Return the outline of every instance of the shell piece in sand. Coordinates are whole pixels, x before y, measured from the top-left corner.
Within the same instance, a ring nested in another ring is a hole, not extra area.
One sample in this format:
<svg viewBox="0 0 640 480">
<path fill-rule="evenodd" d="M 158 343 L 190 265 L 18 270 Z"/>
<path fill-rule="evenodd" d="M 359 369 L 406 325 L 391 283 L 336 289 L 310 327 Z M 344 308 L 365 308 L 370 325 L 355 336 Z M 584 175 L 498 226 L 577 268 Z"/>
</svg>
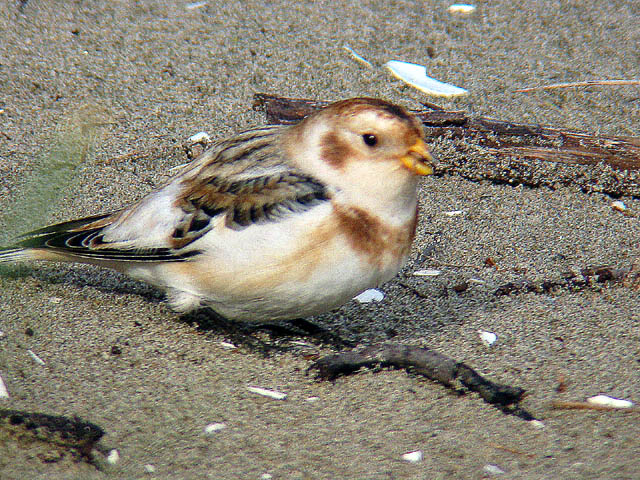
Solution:
<svg viewBox="0 0 640 480">
<path fill-rule="evenodd" d="M 469 92 L 462 88 L 436 80 L 426 75 L 426 67 L 421 65 L 400 61 L 393 60 L 386 63 L 385 66 L 394 76 L 415 88 L 427 94 L 437 96 L 448 97 L 464 95 Z"/>
</svg>

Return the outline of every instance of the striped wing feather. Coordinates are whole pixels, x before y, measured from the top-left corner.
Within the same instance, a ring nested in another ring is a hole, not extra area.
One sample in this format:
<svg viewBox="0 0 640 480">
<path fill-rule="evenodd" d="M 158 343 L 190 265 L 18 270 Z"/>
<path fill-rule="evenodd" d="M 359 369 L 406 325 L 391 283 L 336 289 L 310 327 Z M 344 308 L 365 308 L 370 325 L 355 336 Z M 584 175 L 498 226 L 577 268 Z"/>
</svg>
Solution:
<svg viewBox="0 0 640 480">
<path fill-rule="evenodd" d="M 211 230 L 215 219 L 222 219 L 226 228 L 237 230 L 261 223 L 278 221 L 294 213 L 307 210 L 329 199 L 330 195 L 324 184 L 297 170 L 287 163 L 278 146 L 278 136 L 283 127 L 266 127 L 245 132 L 236 137 L 215 144 L 166 185 L 127 209 L 114 213 L 89 217 L 53 225 L 25 234 L 10 248 L 37 249 L 50 249 L 75 257 L 109 261 L 182 261 L 200 252 L 190 245 Z M 148 232 L 144 218 L 159 215 L 168 217 L 166 236 L 155 245 L 149 246 L 147 241 L 144 248 L 136 247 L 136 237 L 143 239 Z M 156 199 L 163 196 L 165 191 L 167 195 L 173 195 L 173 212 L 159 211 Z"/>
</svg>

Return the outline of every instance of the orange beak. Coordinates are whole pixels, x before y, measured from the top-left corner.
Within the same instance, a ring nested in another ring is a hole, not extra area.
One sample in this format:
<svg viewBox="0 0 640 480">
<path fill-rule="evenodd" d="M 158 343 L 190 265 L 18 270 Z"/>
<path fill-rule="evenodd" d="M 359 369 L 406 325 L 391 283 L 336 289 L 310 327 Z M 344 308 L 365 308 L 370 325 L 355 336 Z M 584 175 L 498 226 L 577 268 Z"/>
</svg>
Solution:
<svg viewBox="0 0 640 480">
<path fill-rule="evenodd" d="M 404 167 L 417 175 L 428 175 L 433 174 L 433 158 L 426 145 L 422 139 L 418 139 L 414 145 L 408 150 L 407 154 L 400 158 Z"/>
</svg>

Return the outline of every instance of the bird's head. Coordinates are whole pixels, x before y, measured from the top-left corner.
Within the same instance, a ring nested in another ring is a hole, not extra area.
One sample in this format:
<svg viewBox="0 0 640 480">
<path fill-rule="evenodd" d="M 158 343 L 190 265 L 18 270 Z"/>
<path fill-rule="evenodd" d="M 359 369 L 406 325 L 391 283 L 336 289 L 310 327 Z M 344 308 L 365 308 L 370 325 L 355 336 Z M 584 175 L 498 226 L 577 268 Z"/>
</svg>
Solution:
<svg viewBox="0 0 640 480">
<path fill-rule="evenodd" d="M 396 194 L 415 197 L 416 176 L 433 174 L 432 156 L 423 140 L 424 133 L 421 122 L 404 108 L 379 99 L 369 98 L 355 98 L 337 102 L 310 116 L 292 128 L 288 143 L 299 167 L 340 190 L 351 191 L 360 196 L 368 191 L 370 195 L 389 196 Z"/>
</svg>

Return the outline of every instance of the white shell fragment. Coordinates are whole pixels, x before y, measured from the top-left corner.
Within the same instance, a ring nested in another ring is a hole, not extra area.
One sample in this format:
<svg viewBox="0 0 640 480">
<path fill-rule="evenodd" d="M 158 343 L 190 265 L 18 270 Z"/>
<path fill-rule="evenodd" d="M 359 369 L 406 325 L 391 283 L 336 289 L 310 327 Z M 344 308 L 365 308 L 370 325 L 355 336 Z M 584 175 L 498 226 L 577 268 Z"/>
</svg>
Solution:
<svg viewBox="0 0 640 480">
<path fill-rule="evenodd" d="M 237 348 L 237 346 L 231 343 L 222 341 L 218 343 L 222 348 L 228 350 L 232 350 Z"/>
<path fill-rule="evenodd" d="M 588 403 L 601 406 L 605 406 L 613 408 L 630 408 L 634 406 L 633 402 L 626 400 L 610 397 L 606 395 L 601 394 L 593 397 L 587 398 Z"/>
<path fill-rule="evenodd" d="M 150 474 L 155 473 L 156 469 L 154 465 L 150 464 L 145 464 L 144 466 L 145 472 L 149 473 Z"/>
<path fill-rule="evenodd" d="M 265 473 L 260 476 L 261 480 L 270 480 L 274 477 L 272 475 L 268 473 Z"/>
<path fill-rule="evenodd" d="M 486 331 L 480 330 L 478 330 L 478 333 L 482 342 L 488 347 L 492 346 L 496 341 L 498 336 L 494 333 Z"/>
<path fill-rule="evenodd" d="M 356 300 L 360 303 L 365 303 L 378 302 L 384 299 L 384 294 L 380 291 L 376 289 L 368 289 L 363 292 L 354 298 Z"/>
<path fill-rule="evenodd" d="M 199 143 L 210 143 L 211 139 L 207 132 L 202 131 L 195 134 L 188 138 L 188 141 L 194 144 Z"/>
<path fill-rule="evenodd" d="M 112 465 L 114 465 L 119 461 L 120 457 L 119 453 L 117 449 L 112 449 L 108 454 L 106 458 L 106 462 Z"/>
<path fill-rule="evenodd" d="M 529 421 L 529 423 L 533 428 L 539 429 L 543 429 L 545 428 L 545 424 L 542 421 L 536 419 Z"/>
<path fill-rule="evenodd" d="M 623 201 L 615 201 L 611 203 L 612 210 L 613 209 L 620 212 L 624 212 L 627 208 Z"/>
<path fill-rule="evenodd" d="M 461 215 L 464 213 L 462 210 L 454 210 L 452 211 L 447 211 L 442 213 L 445 215 L 451 217 L 453 217 Z"/>
<path fill-rule="evenodd" d="M 437 96 L 448 97 L 464 95 L 469 92 L 466 90 L 447 83 L 441 82 L 426 75 L 426 67 L 421 65 L 400 61 L 388 61 L 385 65 L 395 77 L 403 81 L 409 85 L 427 94 Z"/>
<path fill-rule="evenodd" d="M 305 399 L 306 402 L 313 403 L 319 401 L 320 398 L 316 396 L 312 396 Z"/>
<path fill-rule="evenodd" d="M 207 5 L 209 1 L 196 1 L 198 2 L 193 2 L 186 5 L 185 8 L 187 10 L 193 10 L 201 8 Z"/>
<path fill-rule="evenodd" d="M 495 465 L 490 464 L 486 464 L 483 468 L 484 471 L 489 474 L 496 475 L 503 474 L 506 472 L 503 470 L 499 467 Z"/>
<path fill-rule="evenodd" d="M 413 274 L 415 276 L 439 276 L 441 273 L 441 271 L 436 269 L 426 269 L 422 270 L 414 271 Z"/>
<path fill-rule="evenodd" d="M 45 364 L 45 362 L 31 350 L 29 349 L 28 348 L 27 352 L 31 357 L 34 361 L 36 363 L 39 365 L 44 366 Z"/>
<path fill-rule="evenodd" d="M 343 46 L 343 50 L 344 50 L 350 54 L 350 56 L 363 65 L 369 68 L 373 69 L 373 65 L 368 61 L 358 54 L 351 48 L 347 45 Z"/>
<path fill-rule="evenodd" d="M 473 284 L 485 284 L 486 282 L 486 281 L 476 278 L 471 277 L 471 278 L 468 279 L 468 283 Z"/>
<path fill-rule="evenodd" d="M 475 5 L 467 4 L 451 4 L 448 9 L 449 13 L 467 15 L 472 13 L 476 10 L 476 6 Z"/>
<path fill-rule="evenodd" d="M 8 398 L 9 396 L 9 394 L 5 384 L 1 376 L 0 378 L 0 398 Z"/>
<path fill-rule="evenodd" d="M 224 429 L 227 426 L 223 423 L 220 422 L 216 423 L 211 423 L 205 426 L 204 430 L 204 434 L 211 435 Z"/>
<path fill-rule="evenodd" d="M 283 400 L 287 398 L 287 394 L 280 392 L 259 387 L 246 387 L 250 392 L 258 394 L 267 397 L 278 400 Z"/>
<path fill-rule="evenodd" d="M 416 450 L 418 451 L 414 451 L 406 453 L 402 455 L 402 459 L 408 462 L 413 463 L 417 463 L 422 461 L 423 459 L 423 452 L 420 450 Z"/>
</svg>

